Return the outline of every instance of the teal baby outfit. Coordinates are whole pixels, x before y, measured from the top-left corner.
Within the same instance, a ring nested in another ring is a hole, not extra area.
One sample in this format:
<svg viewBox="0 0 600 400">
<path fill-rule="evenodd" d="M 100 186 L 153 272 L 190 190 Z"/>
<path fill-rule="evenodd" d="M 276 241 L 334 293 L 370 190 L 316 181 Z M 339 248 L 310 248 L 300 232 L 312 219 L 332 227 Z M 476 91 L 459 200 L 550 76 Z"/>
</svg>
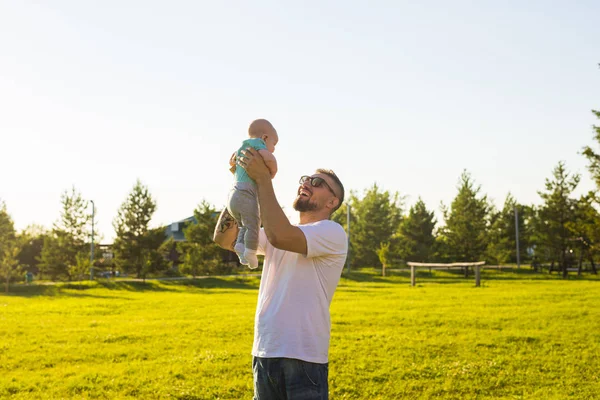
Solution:
<svg viewBox="0 0 600 400">
<path fill-rule="evenodd" d="M 236 169 L 234 175 L 234 185 L 229 195 L 227 207 L 229 212 L 237 222 L 240 229 L 236 243 L 236 248 L 242 244 L 246 249 L 257 251 L 258 243 L 260 224 L 259 208 L 258 204 L 256 184 L 248 175 L 246 171 L 243 167 L 236 165 Z M 236 151 L 236 157 L 242 156 L 241 151 L 250 148 L 257 150 L 267 149 L 265 142 L 259 138 L 251 138 L 245 140 L 240 148 Z"/>
</svg>

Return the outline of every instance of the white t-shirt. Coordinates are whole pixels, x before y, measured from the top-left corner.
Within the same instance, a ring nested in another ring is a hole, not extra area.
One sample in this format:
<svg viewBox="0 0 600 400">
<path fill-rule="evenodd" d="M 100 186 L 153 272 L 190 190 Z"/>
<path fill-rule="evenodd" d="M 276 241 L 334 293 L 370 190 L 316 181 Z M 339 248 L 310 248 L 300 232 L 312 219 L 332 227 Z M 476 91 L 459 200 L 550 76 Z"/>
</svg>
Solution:
<svg viewBox="0 0 600 400">
<path fill-rule="evenodd" d="M 252 352 L 254 356 L 266 358 L 282 357 L 293 358 L 315 363 L 327 363 L 331 327 L 329 307 L 341 275 L 347 254 L 347 236 L 341 225 L 329 220 L 324 220 L 310 224 L 298 225 L 305 235 L 307 243 L 307 256 L 274 248 L 268 241 L 263 229 L 260 230 L 258 254 L 264 254 L 265 258 L 260 286 L 255 319 L 254 343 Z"/>
</svg>

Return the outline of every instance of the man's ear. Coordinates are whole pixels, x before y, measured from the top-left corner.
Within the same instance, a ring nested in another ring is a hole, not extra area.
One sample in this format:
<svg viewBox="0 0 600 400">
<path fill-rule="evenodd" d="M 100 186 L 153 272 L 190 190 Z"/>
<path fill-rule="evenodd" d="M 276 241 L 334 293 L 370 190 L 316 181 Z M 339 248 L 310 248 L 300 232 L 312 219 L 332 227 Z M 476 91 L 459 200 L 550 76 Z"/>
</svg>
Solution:
<svg viewBox="0 0 600 400">
<path fill-rule="evenodd" d="M 340 201 L 337 197 L 334 197 L 332 200 L 332 207 L 331 207 L 332 209 L 337 207 L 339 205 Z"/>
</svg>

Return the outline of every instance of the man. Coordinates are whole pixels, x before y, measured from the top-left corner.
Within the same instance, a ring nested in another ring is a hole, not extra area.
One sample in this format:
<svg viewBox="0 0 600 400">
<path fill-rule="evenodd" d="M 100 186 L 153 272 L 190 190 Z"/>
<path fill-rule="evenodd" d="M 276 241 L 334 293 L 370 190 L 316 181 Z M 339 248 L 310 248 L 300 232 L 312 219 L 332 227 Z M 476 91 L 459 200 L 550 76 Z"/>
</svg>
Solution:
<svg viewBox="0 0 600 400">
<path fill-rule="evenodd" d="M 253 349 L 254 398 L 258 400 L 269 399 L 328 399 L 328 355 L 330 335 L 330 318 L 329 307 L 340 277 L 347 254 L 347 237 L 342 227 L 328 218 L 343 204 L 344 188 L 337 176 L 331 171 L 318 169 L 315 175 L 302 177 L 293 208 L 300 212 L 300 224 L 295 226 L 290 223 L 279 205 L 275 196 L 269 171 L 259 153 L 250 148 L 237 161 L 256 182 L 263 227 L 260 232 L 258 253 L 265 255 L 255 319 L 255 329 Z M 222 247 L 232 250 L 237 233 L 235 222 L 225 210 L 222 214 L 215 230 L 214 240 Z"/>
</svg>

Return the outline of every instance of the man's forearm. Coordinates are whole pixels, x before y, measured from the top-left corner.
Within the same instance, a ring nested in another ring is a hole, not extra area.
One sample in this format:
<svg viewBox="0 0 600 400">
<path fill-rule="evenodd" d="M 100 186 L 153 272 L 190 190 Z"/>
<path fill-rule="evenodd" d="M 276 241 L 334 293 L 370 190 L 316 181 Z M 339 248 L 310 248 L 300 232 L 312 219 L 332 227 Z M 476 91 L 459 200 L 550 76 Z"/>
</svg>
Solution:
<svg viewBox="0 0 600 400">
<path fill-rule="evenodd" d="M 285 236 L 288 231 L 293 228 L 293 227 L 284 213 L 276 198 L 271 179 L 265 179 L 257 185 L 258 191 L 258 198 L 260 206 L 260 210 L 261 218 L 265 233 L 270 243 L 275 245 L 278 239 Z"/>
<path fill-rule="evenodd" d="M 233 217 L 228 212 L 226 207 L 222 212 L 216 224 L 213 236 L 213 240 L 216 244 L 225 249 L 233 251 L 233 248 L 235 244 L 239 230 L 237 223 Z"/>
<path fill-rule="evenodd" d="M 255 150 L 250 148 L 242 152 L 242 158 L 238 160 L 238 164 L 246 169 L 250 177 L 256 181 L 258 190 L 258 198 L 260 206 L 260 212 L 266 236 L 271 245 L 279 249 L 306 255 L 308 250 L 308 246 L 306 238 L 302 230 L 298 227 L 291 225 L 288 219 L 285 215 L 276 198 L 270 176 L 270 172 L 264 161 L 262 156 Z"/>
</svg>

